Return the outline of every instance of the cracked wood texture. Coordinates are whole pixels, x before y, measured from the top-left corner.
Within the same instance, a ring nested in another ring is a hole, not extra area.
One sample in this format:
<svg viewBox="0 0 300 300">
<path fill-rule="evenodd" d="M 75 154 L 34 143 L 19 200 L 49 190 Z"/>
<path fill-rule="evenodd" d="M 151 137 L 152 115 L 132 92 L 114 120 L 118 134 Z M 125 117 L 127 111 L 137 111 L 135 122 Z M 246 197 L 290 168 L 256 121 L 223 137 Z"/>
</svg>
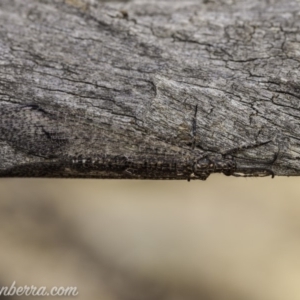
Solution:
<svg viewBox="0 0 300 300">
<path fill-rule="evenodd" d="M 300 5 L 298 1 L 273 0 L 218 1 L 196 0 L 104 2 L 88 0 L 0 0 L 0 177 L 76 177 L 99 178 L 206 179 L 210 173 L 221 172 L 227 175 L 261 176 L 272 175 L 287 176 L 300 175 Z"/>
</svg>

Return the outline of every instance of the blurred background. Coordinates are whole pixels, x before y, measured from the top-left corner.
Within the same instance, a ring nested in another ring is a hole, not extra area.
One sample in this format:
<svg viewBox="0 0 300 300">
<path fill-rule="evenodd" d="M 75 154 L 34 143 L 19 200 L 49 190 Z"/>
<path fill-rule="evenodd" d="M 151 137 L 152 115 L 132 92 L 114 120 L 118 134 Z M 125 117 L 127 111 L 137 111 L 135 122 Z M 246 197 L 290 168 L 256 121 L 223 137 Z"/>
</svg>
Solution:
<svg viewBox="0 0 300 300">
<path fill-rule="evenodd" d="M 17 286 L 31 285 L 46 286 L 50 289 L 54 286 L 77 286 L 79 293 L 76 299 L 121 300 L 236 300 L 296 300 L 300 300 L 300 187 L 298 178 L 232 178 L 214 174 L 206 181 L 146 181 L 7 179 L 0 179 L 0 286 L 10 286 L 14 280 Z"/>
</svg>

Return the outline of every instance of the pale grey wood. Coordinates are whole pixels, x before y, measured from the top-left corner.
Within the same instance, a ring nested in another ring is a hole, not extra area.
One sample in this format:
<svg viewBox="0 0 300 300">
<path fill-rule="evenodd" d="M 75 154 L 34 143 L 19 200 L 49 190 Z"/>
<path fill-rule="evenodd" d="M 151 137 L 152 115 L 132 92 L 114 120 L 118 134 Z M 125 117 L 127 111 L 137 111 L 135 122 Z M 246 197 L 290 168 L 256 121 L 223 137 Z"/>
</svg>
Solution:
<svg viewBox="0 0 300 300">
<path fill-rule="evenodd" d="M 172 179 L 195 178 L 205 179 L 211 172 L 260 176 L 273 174 L 288 176 L 300 174 L 300 81 L 300 3 L 296 1 L 269 1 L 265 0 L 227 1 L 149 1 L 109 2 L 74 0 L 0 0 L 0 176 L 94 177 L 99 178 L 168 178 Z"/>
</svg>

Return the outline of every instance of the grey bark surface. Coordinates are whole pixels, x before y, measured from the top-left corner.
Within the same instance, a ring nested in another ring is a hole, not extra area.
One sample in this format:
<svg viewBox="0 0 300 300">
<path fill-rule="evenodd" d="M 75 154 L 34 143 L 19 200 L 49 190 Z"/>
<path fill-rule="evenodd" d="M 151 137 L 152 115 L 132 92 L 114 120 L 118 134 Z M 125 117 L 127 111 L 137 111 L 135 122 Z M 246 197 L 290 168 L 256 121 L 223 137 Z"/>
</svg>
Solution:
<svg viewBox="0 0 300 300">
<path fill-rule="evenodd" d="M 138 178 L 167 179 L 206 179 L 210 173 L 222 172 L 226 175 L 264 176 L 271 175 L 291 176 L 300 174 L 300 68 L 300 3 L 296 1 L 269 1 L 265 0 L 223 1 L 194 0 L 109 2 L 74 0 L 0 0 L 0 177 L 45 177 Z"/>
</svg>

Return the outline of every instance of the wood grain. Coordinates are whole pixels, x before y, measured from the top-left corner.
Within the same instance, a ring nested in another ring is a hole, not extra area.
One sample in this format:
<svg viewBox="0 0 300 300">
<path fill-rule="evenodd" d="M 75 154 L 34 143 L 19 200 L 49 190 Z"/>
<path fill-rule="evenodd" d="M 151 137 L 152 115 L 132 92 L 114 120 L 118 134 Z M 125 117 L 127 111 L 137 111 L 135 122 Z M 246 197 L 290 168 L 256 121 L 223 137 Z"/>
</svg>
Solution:
<svg viewBox="0 0 300 300">
<path fill-rule="evenodd" d="M 222 172 L 229 175 L 264 176 L 270 175 L 291 176 L 300 175 L 300 103 L 299 65 L 300 61 L 300 2 L 246 0 L 240 1 L 140 1 L 119 2 L 43 0 L 1 0 L 0 5 L 0 177 L 72 177 L 158 179 L 206 179 L 212 172 Z"/>
</svg>

